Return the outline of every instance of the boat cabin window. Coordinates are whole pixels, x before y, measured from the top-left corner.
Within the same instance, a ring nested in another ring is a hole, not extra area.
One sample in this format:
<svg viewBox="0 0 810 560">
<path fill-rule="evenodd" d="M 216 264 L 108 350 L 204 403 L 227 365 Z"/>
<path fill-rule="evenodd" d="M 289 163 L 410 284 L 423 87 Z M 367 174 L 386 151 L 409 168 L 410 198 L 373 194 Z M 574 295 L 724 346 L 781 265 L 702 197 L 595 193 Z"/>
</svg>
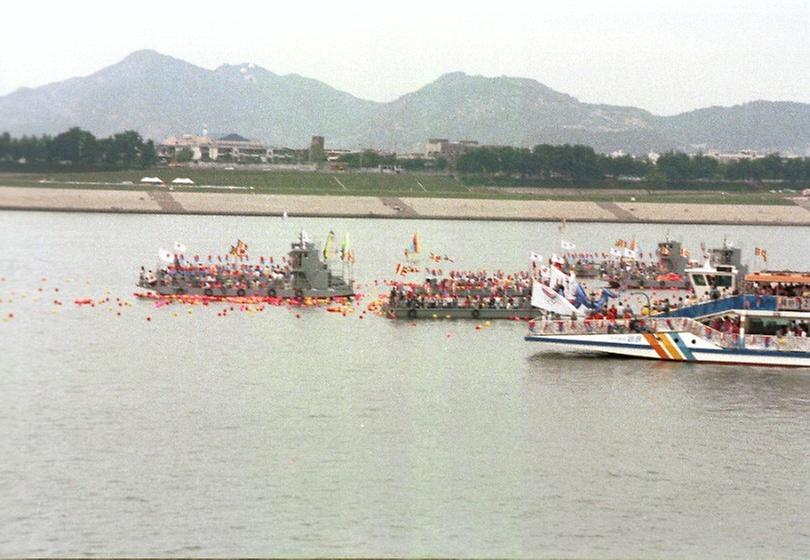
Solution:
<svg viewBox="0 0 810 560">
<path fill-rule="evenodd" d="M 706 277 L 702 274 L 692 274 L 692 279 L 695 285 L 698 286 L 706 286 Z"/>
<path fill-rule="evenodd" d="M 722 288 L 727 288 L 731 287 L 732 283 L 732 276 L 728 275 L 718 274 L 711 274 L 706 277 L 709 285 L 713 287 Z"/>
<path fill-rule="evenodd" d="M 791 320 L 778 318 L 756 318 L 752 317 L 748 319 L 746 330 L 747 334 L 775 335 L 781 329 L 787 329 L 791 323 Z"/>
<path fill-rule="evenodd" d="M 728 275 L 716 275 L 715 285 L 719 288 L 727 288 L 731 287 L 732 283 L 732 276 Z"/>
</svg>

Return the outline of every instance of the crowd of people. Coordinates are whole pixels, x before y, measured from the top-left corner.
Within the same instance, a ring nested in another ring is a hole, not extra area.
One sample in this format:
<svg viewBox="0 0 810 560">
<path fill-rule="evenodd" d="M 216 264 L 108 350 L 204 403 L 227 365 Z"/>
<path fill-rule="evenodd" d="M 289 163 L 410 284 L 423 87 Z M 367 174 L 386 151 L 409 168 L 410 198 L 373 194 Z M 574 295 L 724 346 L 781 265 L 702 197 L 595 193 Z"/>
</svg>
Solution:
<svg viewBox="0 0 810 560">
<path fill-rule="evenodd" d="M 292 280 L 291 268 L 285 263 L 275 264 L 269 261 L 258 264 L 248 264 L 238 260 L 203 264 L 198 262 L 191 262 L 175 258 L 174 262 L 159 270 L 155 273 L 142 267 L 140 271 L 140 285 L 152 287 L 163 286 L 173 287 L 185 290 L 193 289 L 212 290 L 266 290 L 278 284 L 289 284 Z"/>
<path fill-rule="evenodd" d="M 788 325 L 778 330 L 776 334 L 777 337 L 800 337 L 805 338 L 809 336 L 807 332 L 810 332 L 810 321 L 791 321 Z"/>
<path fill-rule="evenodd" d="M 507 273 L 500 270 L 490 274 L 485 270 L 480 271 L 452 271 L 445 277 L 430 277 L 420 284 L 398 282 L 393 285 L 388 297 L 389 306 L 393 308 L 399 307 L 437 309 L 469 308 L 482 309 L 529 309 L 531 305 L 532 275 L 526 271 Z"/>
<path fill-rule="evenodd" d="M 675 273 L 662 260 L 624 259 L 600 260 L 590 257 L 574 257 L 566 256 L 560 268 L 567 273 L 574 272 L 578 278 L 594 278 L 623 285 L 638 286 L 658 286 L 663 279 L 668 285 L 682 285 L 686 288 L 686 280 L 684 276 Z"/>
<path fill-rule="evenodd" d="M 762 296 L 772 296 L 793 297 L 810 298 L 810 284 L 788 283 L 773 284 L 769 283 L 763 284 L 753 283 L 750 290 Z"/>
</svg>

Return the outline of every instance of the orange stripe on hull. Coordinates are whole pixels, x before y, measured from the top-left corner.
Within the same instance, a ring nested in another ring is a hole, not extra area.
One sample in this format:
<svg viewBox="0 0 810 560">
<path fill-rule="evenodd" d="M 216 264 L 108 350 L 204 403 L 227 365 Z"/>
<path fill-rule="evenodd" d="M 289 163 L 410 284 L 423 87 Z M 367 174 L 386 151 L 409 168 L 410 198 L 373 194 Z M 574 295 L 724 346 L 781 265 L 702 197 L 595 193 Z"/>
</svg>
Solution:
<svg viewBox="0 0 810 560">
<path fill-rule="evenodd" d="M 673 342 L 670 340 L 669 335 L 665 333 L 660 335 L 660 340 L 662 344 L 667 352 L 674 360 L 679 361 L 683 361 L 683 358 L 679 350 L 675 347 Z"/>
<path fill-rule="evenodd" d="M 649 333 L 643 333 L 643 336 L 648 343 L 655 351 L 661 359 L 666 360 L 670 360 L 670 357 L 655 338 L 653 334 Z"/>
</svg>

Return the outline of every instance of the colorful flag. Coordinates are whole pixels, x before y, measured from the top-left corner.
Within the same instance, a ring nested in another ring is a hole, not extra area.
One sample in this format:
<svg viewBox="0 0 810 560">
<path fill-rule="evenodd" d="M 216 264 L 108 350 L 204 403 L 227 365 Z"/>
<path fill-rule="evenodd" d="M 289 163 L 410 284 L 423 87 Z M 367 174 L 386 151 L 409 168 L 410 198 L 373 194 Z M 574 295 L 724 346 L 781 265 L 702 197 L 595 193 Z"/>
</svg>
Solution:
<svg viewBox="0 0 810 560">
<path fill-rule="evenodd" d="M 243 257 L 247 257 L 247 253 L 248 245 L 241 240 L 237 240 L 237 244 L 235 246 L 231 246 L 229 254 L 240 258 Z"/>
<path fill-rule="evenodd" d="M 418 231 L 415 231 L 413 236 L 412 243 L 412 253 L 417 255 L 420 253 L 421 249 L 421 243 L 419 237 Z"/>
<path fill-rule="evenodd" d="M 322 253 L 325 260 L 328 260 L 334 256 L 334 252 L 333 245 L 335 235 L 333 231 L 330 231 L 326 239 Z"/>
</svg>

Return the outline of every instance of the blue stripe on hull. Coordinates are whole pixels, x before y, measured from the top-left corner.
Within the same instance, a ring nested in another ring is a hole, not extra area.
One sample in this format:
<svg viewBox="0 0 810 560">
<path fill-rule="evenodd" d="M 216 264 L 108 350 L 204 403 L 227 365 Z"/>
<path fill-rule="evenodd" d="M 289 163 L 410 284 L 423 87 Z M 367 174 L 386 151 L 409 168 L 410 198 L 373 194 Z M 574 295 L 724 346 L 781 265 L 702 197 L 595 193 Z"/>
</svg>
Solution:
<svg viewBox="0 0 810 560">
<path fill-rule="evenodd" d="M 695 357 L 692 351 L 686 345 L 683 340 L 680 336 L 670 336 L 670 339 L 673 340 L 678 348 L 683 354 L 686 360 L 691 361 L 695 361 Z"/>
</svg>

